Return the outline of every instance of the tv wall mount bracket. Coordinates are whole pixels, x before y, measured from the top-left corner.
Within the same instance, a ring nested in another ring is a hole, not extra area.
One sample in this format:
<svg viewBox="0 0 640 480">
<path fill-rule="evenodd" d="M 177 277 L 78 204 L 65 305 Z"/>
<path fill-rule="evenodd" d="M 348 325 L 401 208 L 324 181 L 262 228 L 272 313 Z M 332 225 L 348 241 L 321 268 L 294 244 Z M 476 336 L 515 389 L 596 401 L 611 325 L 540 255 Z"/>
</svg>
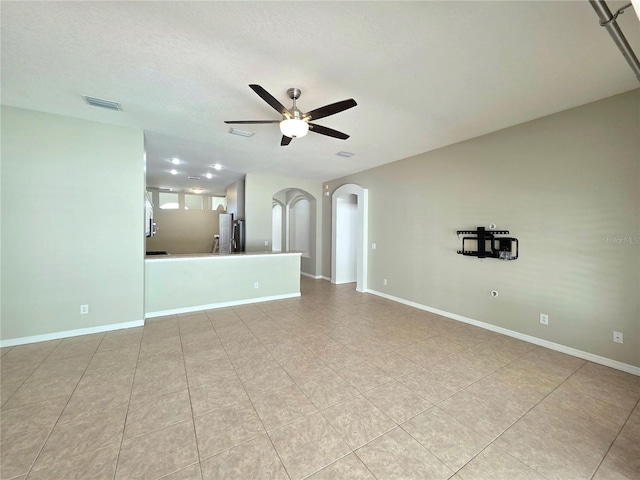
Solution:
<svg viewBox="0 0 640 480">
<path fill-rule="evenodd" d="M 457 251 L 458 254 L 480 258 L 495 258 L 503 260 L 517 260 L 519 252 L 518 238 L 502 236 L 511 233 L 507 230 L 486 230 L 485 227 L 477 227 L 477 230 L 457 230 L 458 239 L 462 235 L 470 235 L 462 237 L 462 249 Z M 473 241 L 476 245 L 470 245 Z"/>
</svg>

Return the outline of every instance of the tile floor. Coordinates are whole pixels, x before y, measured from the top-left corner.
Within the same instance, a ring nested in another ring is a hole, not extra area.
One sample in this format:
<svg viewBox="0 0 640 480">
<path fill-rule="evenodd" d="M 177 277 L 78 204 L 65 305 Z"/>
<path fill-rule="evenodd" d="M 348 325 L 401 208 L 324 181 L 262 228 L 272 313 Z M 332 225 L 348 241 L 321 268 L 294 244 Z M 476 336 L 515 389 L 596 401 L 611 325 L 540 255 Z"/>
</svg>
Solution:
<svg viewBox="0 0 640 480">
<path fill-rule="evenodd" d="M 262 479 L 553 479 L 640 479 L 640 378 L 370 295 L 356 293 L 351 285 L 336 286 L 303 278 L 301 298 L 152 319 L 145 327 L 1 349 L 1 479 L 153 480 Z"/>
</svg>

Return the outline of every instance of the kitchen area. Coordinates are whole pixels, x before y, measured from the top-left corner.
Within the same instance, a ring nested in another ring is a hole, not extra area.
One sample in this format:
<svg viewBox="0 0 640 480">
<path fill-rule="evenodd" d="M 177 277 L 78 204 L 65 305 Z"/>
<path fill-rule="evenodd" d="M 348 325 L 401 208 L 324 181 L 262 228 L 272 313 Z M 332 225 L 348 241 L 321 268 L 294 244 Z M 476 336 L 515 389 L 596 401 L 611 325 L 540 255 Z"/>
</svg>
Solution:
<svg viewBox="0 0 640 480">
<path fill-rule="evenodd" d="M 245 252 L 244 180 L 228 186 L 225 197 L 148 187 L 145 202 L 145 228 L 146 244 L 145 267 L 145 319 L 155 317 L 300 296 L 300 253 L 284 253 L 267 251 Z"/>
</svg>

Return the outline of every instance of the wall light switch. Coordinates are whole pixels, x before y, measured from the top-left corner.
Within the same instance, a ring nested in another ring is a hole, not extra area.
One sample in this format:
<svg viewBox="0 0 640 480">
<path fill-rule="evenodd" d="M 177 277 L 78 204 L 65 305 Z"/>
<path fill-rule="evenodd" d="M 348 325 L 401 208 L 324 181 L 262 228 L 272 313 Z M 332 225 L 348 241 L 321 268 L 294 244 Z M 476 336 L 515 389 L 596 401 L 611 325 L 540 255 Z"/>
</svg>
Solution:
<svg viewBox="0 0 640 480">
<path fill-rule="evenodd" d="M 80 308 L 80 314 L 88 314 L 89 312 L 89 305 L 81 305 Z"/>
<path fill-rule="evenodd" d="M 377 244 L 376 243 L 372 243 L 371 246 L 371 247 L 374 251 L 377 247 Z"/>
</svg>

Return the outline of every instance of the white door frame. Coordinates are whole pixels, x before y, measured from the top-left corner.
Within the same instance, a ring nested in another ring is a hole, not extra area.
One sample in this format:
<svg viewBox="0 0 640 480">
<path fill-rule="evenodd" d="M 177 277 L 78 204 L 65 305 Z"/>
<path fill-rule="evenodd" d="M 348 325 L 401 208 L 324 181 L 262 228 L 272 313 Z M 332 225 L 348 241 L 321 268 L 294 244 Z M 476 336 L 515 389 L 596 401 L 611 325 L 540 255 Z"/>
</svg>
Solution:
<svg viewBox="0 0 640 480">
<path fill-rule="evenodd" d="M 360 292 L 367 292 L 367 255 L 368 251 L 367 247 L 368 241 L 368 190 L 361 187 L 355 184 L 345 184 L 336 189 L 332 196 L 332 241 L 331 264 L 331 283 L 336 283 L 336 261 L 337 229 L 337 217 L 338 199 L 353 195 L 357 196 L 357 223 L 356 227 L 357 235 L 357 251 L 356 255 L 357 269 L 357 283 L 356 290 Z"/>
</svg>

